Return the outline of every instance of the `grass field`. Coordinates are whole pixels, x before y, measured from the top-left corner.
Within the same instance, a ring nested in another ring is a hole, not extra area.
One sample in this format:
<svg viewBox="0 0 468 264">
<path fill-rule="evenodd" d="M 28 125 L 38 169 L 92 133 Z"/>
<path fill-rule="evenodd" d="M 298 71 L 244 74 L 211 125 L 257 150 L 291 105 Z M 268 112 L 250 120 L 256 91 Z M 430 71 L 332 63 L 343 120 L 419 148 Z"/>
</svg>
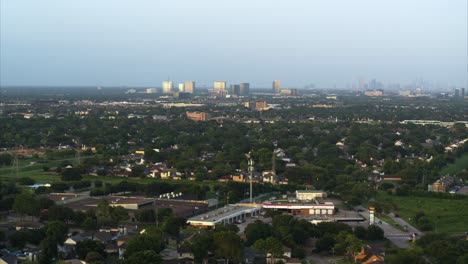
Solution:
<svg viewBox="0 0 468 264">
<path fill-rule="evenodd" d="M 448 165 L 441 170 L 441 174 L 443 175 L 450 174 L 455 174 L 463 170 L 468 170 L 468 153 L 463 155 L 460 158 L 456 159 L 454 163 Z"/>
<path fill-rule="evenodd" d="M 432 221 L 436 227 L 434 231 L 452 234 L 461 234 L 468 231 L 468 199 L 460 200 L 454 200 L 435 198 L 409 196 L 401 197 L 403 196 L 389 195 L 384 192 L 379 192 L 377 200 L 382 201 L 389 201 L 396 205 L 399 208 L 395 212 L 415 226 L 416 224 L 413 219 L 417 212 L 423 211 Z"/>
<path fill-rule="evenodd" d="M 46 163 L 36 163 L 34 159 L 27 159 L 18 161 L 18 172 L 14 166 L 0 167 L 0 180 L 9 180 L 18 178 L 29 177 L 33 179 L 38 183 L 49 183 L 60 180 L 60 176 L 51 170 L 59 165 L 65 161 L 71 162 L 72 164 L 76 164 L 76 158 L 67 158 L 69 159 L 53 160 L 49 161 Z M 46 172 L 42 169 L 45 166 L 52 169 Z"/>
</svg>

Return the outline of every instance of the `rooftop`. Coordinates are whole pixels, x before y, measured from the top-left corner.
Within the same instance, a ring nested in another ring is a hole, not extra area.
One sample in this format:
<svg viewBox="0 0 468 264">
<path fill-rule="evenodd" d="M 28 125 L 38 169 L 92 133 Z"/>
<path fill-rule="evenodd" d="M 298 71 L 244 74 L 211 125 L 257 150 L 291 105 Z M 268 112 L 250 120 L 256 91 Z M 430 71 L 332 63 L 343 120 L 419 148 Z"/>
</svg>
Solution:
<svg viewBox="0 0 468 264">
<path fill-rule="evenodd" d="M 296 190 L 296 193 L 324 193 L 324 191 L 320 190 Z"/>
<path fill-rule="evenodd" d="M 231 205 L 227 205 L 227 206 L 208 212 L 204 214 L 193 217 L 187 220 L 190 222 L 198 222 L 196 221 L 205 222 L 211 222 L 214 224 L 218 223 L 227 218 L 233 217 L 244 213 L 249 213 L 255 210 L 258 210 L 262 207 L 258 206 L 249 206 Z"/>
</svg>

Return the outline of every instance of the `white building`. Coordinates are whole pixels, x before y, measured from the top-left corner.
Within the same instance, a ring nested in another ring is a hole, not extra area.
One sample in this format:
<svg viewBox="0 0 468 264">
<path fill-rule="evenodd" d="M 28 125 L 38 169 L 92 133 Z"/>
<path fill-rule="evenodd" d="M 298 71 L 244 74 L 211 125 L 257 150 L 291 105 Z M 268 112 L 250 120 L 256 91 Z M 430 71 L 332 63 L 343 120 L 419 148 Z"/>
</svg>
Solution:
<svg viewBox="0 0 468 264">
<path fill-rule="evenodd" d="M 178 91 L 180 92 L 184 92 L 185 90 L 184 83 L 179 83 L 178 86 Z"/>
<path fill-rule="evenodd" d="M 313 200 L 317 198 L 326 198 L 327 196 L 328 195 L 324 192 L 319 190 L 297 190 L 296 193 L 296 199 L 299 200 Z"/>
<path fill-rule="evenodd" d="M 214 84 L 214 90 L 217 91 L 222 91 L 226 89 L 226 82 L 224 81 L 215 81 Z"/>
<path fill-rule="evenodd" d="M 334 215 L 335 211 L 335 205 L 331 202 L 327 202 L 323 204 L 298 204 L 294 203 L 288 204 L 270 204 L 266 203 L 262 205 L 264 209 L 269 209 L 284 210 L 288 211 L 294 215 L 306 215 L 325 216 Z"/>
<path fill-rule="evenodd" d="M 164 81 L 162 84 L 162 92 L 166 94 L 168 94 L 172 93 L 173 87 L 173 82 L 171 81 Z"/>
<path fill-rule="evenodd" d="M 254 205 L 253 206 L 241 205 L 229 205 L 217 209 L 201 215 L 189 218 L 187 221 L 190 225 L 199 227 L 210 228 L 215 228 L 216 225 L 221 224 L 232 224 L 237 222 L 249 216 L 258 215 L 262 207 Z"/>
<path fill-rule="evenodd" d="M 147 88 L 146 91 L 147 94 L 151 94 L 156 93 L 156 88 Z"/>
</svg>

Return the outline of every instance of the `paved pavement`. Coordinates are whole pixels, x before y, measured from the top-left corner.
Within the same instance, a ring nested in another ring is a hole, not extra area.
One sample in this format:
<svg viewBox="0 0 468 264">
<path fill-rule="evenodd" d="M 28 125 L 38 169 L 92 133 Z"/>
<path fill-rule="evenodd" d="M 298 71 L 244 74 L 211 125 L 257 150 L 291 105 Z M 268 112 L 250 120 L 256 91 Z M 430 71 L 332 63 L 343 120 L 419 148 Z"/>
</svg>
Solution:
<svg viewBox="0 0 468 264">
<path fill-rule="evenodd" d="M 394 214 L 390 214 L 389 217 L 391 218 L 401 226 L 403 227 L 407 227 L 408 231 L 402 231 L 389 224 L 382 220 L 378 219 L 378 217 L 375 218 L 375 222 L 376 222 L 378 226 L 382 228 L 384 232 L 384 236 L 392 242 L 396 246 L 400 248 L 410 248 L 410 237 L 412 233 L 416 233 L 420 237 L 424 234 L 412 226 L 402 219 L 397 217 L 396 218 Z M 362 210 L 361 215 L 366 218 L 366 221 L 362 222 L 361 225 L 368 226 L 369 224 L 368 217 L 369 219 L 369 210 L 361 206 L 355 208 Z"/>
<path fill-rule="evenodd" d="M 399 225 L 407 228 L 408 232 L 413 233 L 415 233 L 420 237 L 424 235 L 425 234 L 407 222 L 402 218 L 398 217 L 396 217 L 394 213 L 390 213 L 386 215 L 399 224 Z"/>
</svg>

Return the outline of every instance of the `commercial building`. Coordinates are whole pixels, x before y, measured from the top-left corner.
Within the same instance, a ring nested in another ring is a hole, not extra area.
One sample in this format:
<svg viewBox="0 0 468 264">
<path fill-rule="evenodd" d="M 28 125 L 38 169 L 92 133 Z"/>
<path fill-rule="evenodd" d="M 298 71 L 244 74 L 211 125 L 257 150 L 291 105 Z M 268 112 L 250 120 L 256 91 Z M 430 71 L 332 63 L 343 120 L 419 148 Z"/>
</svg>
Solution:
<svg viewBox="0 0 468 264">
<path fill-rule="evenodd" d="M 184 83 L 179 83 L 178 86 L 178 91 L 180 92 L 184 92 L 185 88 L 184 87 Z"/>
<path fill-rule="evenodd" d="M 411 92 L 408 90 L 402 90 L 400 91 L 399 92 L 400 97 L 401 96 L 405 96 L 406 97 L 411 95 Z"/>
<path fill-rule="evenodd" d="M 239 86 L 239 95 L 248 95 L 250 92 L 250 84 L 248 83 L 240 83 Z"/>
<path fill-rule="evenodd" d="M 266 101 L 255 101 L 255 109 L 256 111 L 260 111 L 267 110 L 268 109 Z"/>
<path fill-rule="evenodd" d="M 184 86 L 184 92 L 190 93 L 194 93 L 195 91 L 195 82 L 193 81 L 185 81 Z"/>
<path fill-rule="evenodd" d="M 194 121 L 206 121 L 207 119 L 207 114 L 204 112 L 188 112 L 187 110 L 186 115 L 186 117 Z"/>
<path fill-rule="evenodd" d="M 324 192 L 319 190 L 297 190 L 296 193 L 296 199 L 299 200 L 313 200 L 317 198 L 321 198 L 320 199 L 328 197 L 326 196 L 328 195 Z"/>
<path fill-rule="evenodd" d="M 172 93 L 173 89 L 173 82 L 171 81 L 163 81 L 162 86 L 162 91 L 164 94 L 168 94 Z"/>
<path fill-rule="evenodd" d="M 236 84 L 232 84 L 231 86 L 230 84 L 230 94 L 235 95 L 240 95 L 240 85 Z"/>
<path fill-rule="evenodd" d="M 384 94 L 384 90 L 380 89 L 376 89 L 378 90 L 368 90 L 364 92 L 365 96 L 376 97 L 383 96 Z"/>
<path fill-rule="evenodd" d="M 147 88 L 146 91 L 147 94 L 151 94 L 156 93 L 156 88 Z"/>
<path fill-rule="evenodd" d="M 280 85 L 280 81 L 278 80 L 274 80 L 272 85 L 273 93 L 275 94 L 279 94 L 281 92 Z"/>
<path fill-rule="evenodd" d="M 248 83 L 239 83 L 241 84 L 236 84 L 230 85 L 230 94 L 234 95 L 243 96 L 248 95 L 250 92 L 250 84 Z"/>
<path fill-rule="evenodd" d="M 206 213 L 201 215 L 189 218 L 187 222 L 191 225 L 196 227 L 211 228 L 215 228 L 216 225 L 223 224 L 231 224 L 236 223 L 241 220 L 247 217 L 252 216 L 258 215 L 262 207 L 257 205 L 228 205 L 226 206 Z"/>
<path fill-rule="evenodd" d="M 215 91 L 221 91 L 226 90 L 226 82 L 224 81 L 216 81 L 215 80 L 214 85 L 213 87 Z"/>
<path fill-rule="evenodd" d="M 297 93 L 297 89 L 284 89 L 280 91 L 281 95 L 292 96 L 297 96 L 298 92 Z"/>
<path fill-rule="evenodd" d="M 335 215 L 335 205 L 331 202 L 326 202 L 323 204 L 310 204 L 292 203 L 288 204 L 276 203 L 265 203 L 261 206 L 265 209 L 270 209 L 281 210 L 286 211 L 294 215 L 299 215 L 297 214 L 303 215 L 326 216 Z"/>
<path fill-rule="evenodd" d="M 101 200 L 105 200 L 113 207 L 121 206 L 128 210 L 130 215 L 134 215 L 136 211 L 140 210 L 164 208 L 171 208 L 176 216 L 183 217 L 189 217 L 197 214 L 206 212 L 208 209 L 208 202 L 204 201 L 173 199 L 164 199 L 140 197 L 116 196 L 88 196 L 79 194 L 57 193 L 47 194 L 46 197 L 54 201 L 75 211 L 80 211 L 85 212 L 92 209 L 96 209 Z"/>
</svg>

